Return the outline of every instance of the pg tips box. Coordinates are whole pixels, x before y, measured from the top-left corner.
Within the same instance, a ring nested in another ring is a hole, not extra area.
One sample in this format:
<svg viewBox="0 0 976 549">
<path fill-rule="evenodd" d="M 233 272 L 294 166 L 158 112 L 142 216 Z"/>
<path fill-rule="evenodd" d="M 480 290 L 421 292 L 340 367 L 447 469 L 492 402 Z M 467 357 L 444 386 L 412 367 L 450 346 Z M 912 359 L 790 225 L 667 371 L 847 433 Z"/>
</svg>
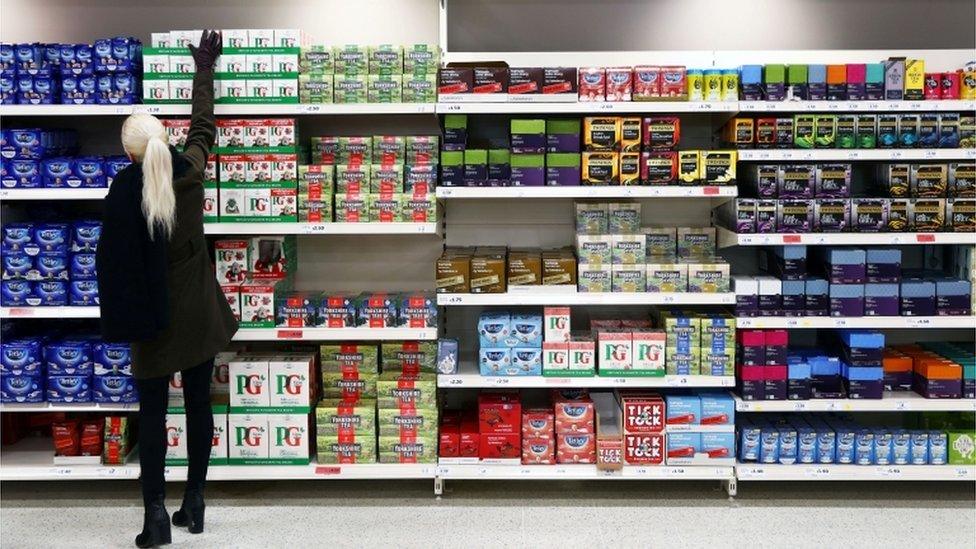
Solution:
<svg viewBox="0 0 976 549">
<path fill-rule="evenodd" d="M 569 375 L 577 376 L 591 376 L 595 375 L 597 362 L 596 357 L 596 346 L 594 341 L 590 340 L 577 340 L 568 342 L 569 366 Z"/>
<path fill-rule="evenodd" d="M 271 403 L 270 389 L 268 381 L 269 373 L 269 362 L 267 358 L 261 358 L 254 356 L 239 356 L 229 362 L 228 367 L 231 385 L 230 402 L 231 409 L 238 408 L 269 407 Z"/>
<path fill-rule="evenodd" d="M 266 462 L 269 457 L 269 451 L 268 416 L 263 414 L 228 414 L 228 430 L 230 434 L 228 449 L 228 462 L 233 465 L 258 464 Z"/>
<path fill-rule="evenodd" d="M 544 307 L 544 342 L 570 342 L 570 307 Z"/>
<path fill-rule="evenodd" d="M 224 405 L 215 405 L 213 408 L 214 426 L 210 458 L 210 464 L 226 464 L 228 451 L 227 432 L 227 407 Z"/>
<path fill-rule="evenodd" d="M 215 244 L 216 267 L 217 279 L 221 284 L 241 283 L 245 280 L 249 263 L 248 258 L 248 240 L 217 240 Z"/>
<path fill-rule="evenodd" d="M 666 337 L 664 332 L 634 332 L 632 335 L 633 349 L 632 369 L 624 375 L 659 377 L 665 375 L 665 347 Z"/>
<path fill-rule="evenodd" d="M 569 371 L 569 344 L 562 342 L 547 341 L 543 343 L 543 358 L 542 369 L 543 375 L 556 376 L 566 376 Z"/>
<path fill-rule="evenodd" d="M 268 378 L 270 382 L 270 406 L 275 407 L 308 409 L 311 404 L 311 371 L 313 359 L 311 356 L 283 356 L 270 359 L 268 363 Z"/>
<path fill-rule="evenodd" d="M 167 464 L 174 465 L 185 465 L 188 459 L 186 433 L 186 416 L 182 409 L 178 409 L 170 408 L 166 415 L 166 454 L 165 459 Z"/>
<path fill-rule="evenodd" d="M 308 463 L 310 454 L 309 449 L 309 418 L 307 414 L 267 414 L 268 456 L 270 463 L 276 464 L 299 465 Z"/>
<path fill-rule="evenodd" d="M 665 447 L 665 437 L 664 433 L 641 433 L 637 434 L 624 434 L 624 461 L 629 465 L 661 465 L 664 463 Z"/>
<path fill-rule="evenodd" d="M 274 320 L 273 309 L 276 280 L 248 280 L 240 285 L 241 328 L 269 328 L 274 327 Z"/>
<path fill-rule="evenodd" d="M 603 331 L 598 333 L 597 345 L 599 352 L 599 371 L 601 375 L 619 375 L 633 369 L 633 340 L 631 332 L 619 332 Z"/>
</svg>

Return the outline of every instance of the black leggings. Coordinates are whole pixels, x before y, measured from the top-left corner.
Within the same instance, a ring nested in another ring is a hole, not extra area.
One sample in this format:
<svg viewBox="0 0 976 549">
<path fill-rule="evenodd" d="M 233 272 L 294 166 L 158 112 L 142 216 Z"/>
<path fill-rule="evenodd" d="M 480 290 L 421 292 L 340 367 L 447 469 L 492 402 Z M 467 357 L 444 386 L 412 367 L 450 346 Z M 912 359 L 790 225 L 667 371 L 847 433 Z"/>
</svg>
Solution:
<svg viewBox="0 0 976 549">
<path fill-rule="evenodd" d="M 166 448 L 165 418 L 168 402 L 169 376 L 136 380 L 140 400 L 138 440 L 143 500 L 147 503 L 162 498 L 165 494 L 164 472 Z M 210 388 L 213 366 L 213 358 L 199 365 L 181 372 L 186 413 L 188 466 L 187 487 L 203 490 L 211 451 L 214 424 L 210 398 Z"/>
</svg>

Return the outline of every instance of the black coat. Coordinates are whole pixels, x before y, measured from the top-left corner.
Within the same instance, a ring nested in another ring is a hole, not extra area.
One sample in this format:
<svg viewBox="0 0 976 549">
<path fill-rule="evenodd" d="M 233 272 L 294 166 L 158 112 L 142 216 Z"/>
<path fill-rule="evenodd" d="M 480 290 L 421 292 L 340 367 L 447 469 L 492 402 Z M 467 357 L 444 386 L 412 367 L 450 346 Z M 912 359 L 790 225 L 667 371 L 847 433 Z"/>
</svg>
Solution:
<svg viewBox="0 0 976 549">
<path fill-rule="evenodd" d="M 237 329 L 237 323 L 215 277 L 203 230 L 203 175 L 216 132 L 213 110 L 213 75 L 210 70 L 195 74 L 191 123 L 183 154 L 173 151 L 173 182 L 176 198 L 176 223 L 168 243 L 157 237 L 158 242 L 150 241 L 141 206 L 142 179 L 141 167 L 135 164 L 121 171 L 114 180 L 105 203 L 104 222 L 97 257 L 103 335 L 106 339 L 132 342 L 133 375 L 138 378 L 162 377 L 201 364 L 226 348 Z"/>
</svg>

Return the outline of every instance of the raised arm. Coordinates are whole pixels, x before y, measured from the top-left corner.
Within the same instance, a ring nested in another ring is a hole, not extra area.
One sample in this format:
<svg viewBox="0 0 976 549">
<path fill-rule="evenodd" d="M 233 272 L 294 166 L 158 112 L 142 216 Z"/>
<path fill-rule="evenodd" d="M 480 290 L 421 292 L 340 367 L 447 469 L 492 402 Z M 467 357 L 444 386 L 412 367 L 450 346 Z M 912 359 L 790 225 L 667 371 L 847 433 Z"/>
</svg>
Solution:
<svg viewBox="0 0 976 549">
<path fill-rule="evenodd" d="M 214 108 L 214 67 L 217 59 L 222 52 L 221 37 L 219 32 L 207 30 L 203 33 L 199 46 L 190 48 L 196 66 L 196 70 L 193 81 L 191 122 L 186 141 L 184 156 L 199 171 L 204 171 L 209 154 L 215 140 L 216 134 Z"/>
</svg>

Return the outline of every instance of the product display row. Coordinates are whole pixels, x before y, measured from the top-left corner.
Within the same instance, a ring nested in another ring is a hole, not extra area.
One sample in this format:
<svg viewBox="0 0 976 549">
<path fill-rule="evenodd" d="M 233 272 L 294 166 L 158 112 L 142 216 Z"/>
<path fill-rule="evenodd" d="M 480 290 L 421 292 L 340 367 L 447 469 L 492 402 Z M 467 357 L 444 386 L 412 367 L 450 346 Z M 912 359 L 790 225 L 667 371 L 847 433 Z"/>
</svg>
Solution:
<svg viewBox="0 0 976 549">
<path fill-rule="evenodd" d="M 0 285 L 0 304 L 6 307 L 71 306 L 87 306 L 98 305 L 98 287 L 95 270 L 95 253 L 101 230 L 101 223 L 97 221 L 79 221 L 72 223 L 8 223 L 2 226 L 3 238 L 0 248 L 0 262 L 2 266 L 2 281 Z"/>
</svg>

